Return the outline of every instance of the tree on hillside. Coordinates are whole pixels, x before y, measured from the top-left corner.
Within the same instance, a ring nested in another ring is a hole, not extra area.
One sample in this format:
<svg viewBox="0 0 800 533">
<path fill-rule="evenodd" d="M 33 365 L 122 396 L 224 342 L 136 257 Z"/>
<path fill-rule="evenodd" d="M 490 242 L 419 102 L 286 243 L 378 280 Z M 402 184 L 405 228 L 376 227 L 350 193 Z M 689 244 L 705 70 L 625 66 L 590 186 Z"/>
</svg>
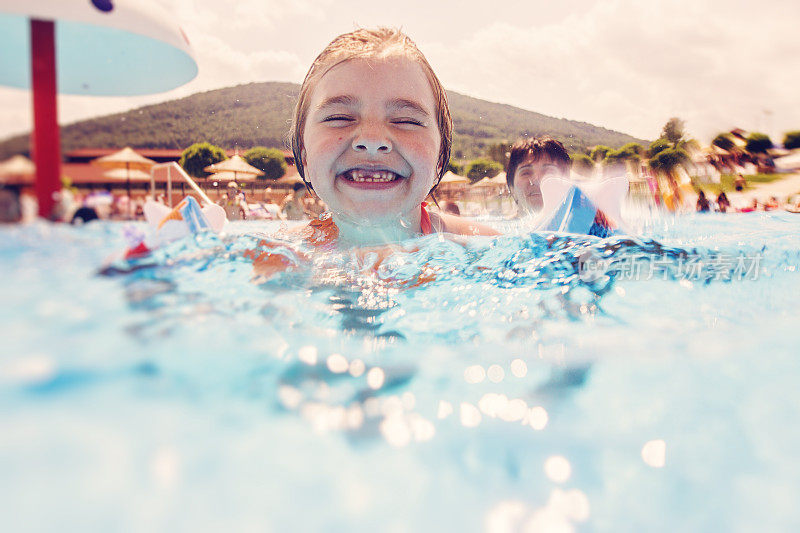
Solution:
<svg viewBox="0 0 800 533">
<path fill-rule="evenodd" d="M 184 150 L 179 161 L 180 166 L 191 176 L 199 178 L 209 177 L 209 173 L 204 171 L 204 167 L 220 162 L 228 158 L 225 152 L 222 148 L 206 142 L 202 142 L 193 144 Z"/>
<path fill-rule="evenodd" d="M 768 149 L 773 147 L 773 144 L 769 137 L 765 134 L 757 132 L 754 132 L 747 136 L 745 149 L 752 154 L 761 153 L 765 153 Z"/>
<path fill-rule="evenodd" d="M 569 154 L 572 162 L 572 169 L 578 174 L 585 177 L 590 177 L 594 174 L 595 162 L 587 155 L 578 153 Z"/>
<path fill-rule="evenodd" d="M 503 166 L 499 163 L 490 159 L 484 158 L 477 158 L 466 165 L 466 177 L 469 178 L 472 183 L 474 183 L 486 177 L 491 178 L 503 171 Z"/>
<path fill-rule="evenodd" d="M 254 147 L 244 153 L 243 157 L 249 164 L 262 171 L 264 175 L 258 177 L 258 179 L 267 180 L 276 180 L 285 175 L 288 165 L 282 151 L 276 148 L 258 147 Z"/>
<path fill-rule="evenodd" d="M 593 147 L 589 155 L 591 159 L 597 162 L 602 161 L 606 156 L 607 152 L 613 151 L 611 147 L 603 145 L 598 145 Z"/>
<path fill-rule="evenodd" d="M 667 122 L 662 129 L 661 137 L 667 140 L 673 147 L 677 147 L 678 142 L 685 136 L 685 122 L 677 117 L 672 117 Z"/>
<path fill-rule="evenodd" d="M 785 134 L 783 141 L 784 148 L 791 149 L 800 148 L 800 131 L 790 131 Z"/>
<path fill-rule="evenodd" d="M 735 146 L 735 144 L 729 133 L 720 133 L 713 139 L 711 144 L 720 148 L 726 151 L 731 151 Z"/>
</svg>

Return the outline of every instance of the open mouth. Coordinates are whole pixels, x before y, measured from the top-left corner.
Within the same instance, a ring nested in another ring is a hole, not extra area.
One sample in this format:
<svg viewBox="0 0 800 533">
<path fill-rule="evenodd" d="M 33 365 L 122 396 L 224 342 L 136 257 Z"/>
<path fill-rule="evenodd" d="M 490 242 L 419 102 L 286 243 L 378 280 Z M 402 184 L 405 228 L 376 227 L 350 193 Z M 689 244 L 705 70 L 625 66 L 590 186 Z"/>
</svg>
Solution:
<svg viewBox="0 0 800 533">
<path fill-rule="evenodd" d="M 356 168 L 347 170 L 337 175 L 338 178 L 342 178 L 349 185 L 364 188 L 384 188 L 394 186 L 406 177 L 386 169 L 366 169 Z"/>
</svg>

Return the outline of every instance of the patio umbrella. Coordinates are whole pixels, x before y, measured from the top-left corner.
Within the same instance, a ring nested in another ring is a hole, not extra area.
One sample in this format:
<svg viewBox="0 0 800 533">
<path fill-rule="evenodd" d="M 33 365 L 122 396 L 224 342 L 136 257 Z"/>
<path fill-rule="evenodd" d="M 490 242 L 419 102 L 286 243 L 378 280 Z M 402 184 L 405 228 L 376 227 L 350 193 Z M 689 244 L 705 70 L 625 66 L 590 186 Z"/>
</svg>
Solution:
<svg viewBox="0 0 800 533">
<path fill-rule="evenodd" d="M 303 183 L 302 179 L 297 172 L 292 174 L 288 174 L 274 181 L 276 182 L 274 183 L 293 185 L 296 183 Z"/>
<path fill-rule="evenodd" d="M 218 163 L 210 165 L 204 168 L 205 171 L 213 173 L 213 179 L 220 181 L 230 181 L 234 182 L 247 181 L 251 183 L 251 191 L 255 194 L 255 181 L 257 176 L 265 174 L 261 170 L 249 164 L 240 155 L 236 154 L 234 156 Z"/>
<path fill-rule="evenodd" d="M 469 184 L 470 180 L 464 176 L 460 176 L 456 174 L 451 171 L 447 171 L 440 181 L 440 184 L 454 184 L 452 185 L 461 184 Z"/>
<path fill-rule="evenodd" d="M 0 183 L 9 184 L 28 184 L 33 183 L 33 176 L 35 173 L 35 166 L 29 159 L 21 155 L 16 155 L 0 163 Z"/>
<path fill-rule="evenodd" d="M 131 194 L 130 184 L 132 176 L 131 172 L 134 171 L 144 174 L 148 181 L 150 177 L 149 174 L 145 174 L 145 171 L 149 171 L 156 162 L 142 156 L 129 147 L 125 148 L 107 156 L 100 157 L 92 161 L 92 163 L 107 169 L 117 170 L 121 171 L 118 175 L 123 176 L 127 179 L 127 194 L 130 200 Z M 112 177 L 105 173 L 106 177 Z"/>
<path fill-rule="evenodd" d="M 232 179 L 233 181 L 244 180 L 253 180 L 257 176 L 265 174 L 262 171 L 246 162 L 242 157 L 237 154 L 229 159 L 208 166 L 204 168 L 205 171 L 215 174 L 214 178 L 222 180 L 227 179 Z M 227 174 L 225 178 L 218 175 L 223 172 L 232 173 L 232 177 Z"/>
<path fill-rule="evenodd" d="M 53 194 L 60 189 L 60 149 L 56 102 L 57 86 L 63 94 L 98 95 L 139 95 L 163 92 L 185 84 L 197 75 L 197 67 L 187 38 L 166 10 L 152 0 L 94 0 L 82 2 L 66 2 L 54 0 L 28 0 L 24 2 L 0 0 L 0 84 L 33 89 L 34 125 L 31 144 L 36 166 L 36 187 L 40 216 L 49 217 L 55 204 Z"/>
<path fill-rule="evenodd" d="M 132 169 L 118 168 L 106 172 L 102 175 L 107 178 L 132 181 L 141 182 L 150 182 L 151 177 L 149 173 L 140 170 Z"/>
<path fill-rule="evenodd" d="M 251 182 L 256 180 L 256 175 L 247 173 L 236 172 L 230 171 L 221 171 L 213 174 L 209 179 L 213 179 L 220 182 L 225 181 Z"/>
<path fill-rule="evenodd" d="M 494 177 L 490 178 L 486 177 L 475 183 L 472 187 L 488 187 L 503 188 L 507 185 L 505 172 L 501 172 Z"/>
</svg>

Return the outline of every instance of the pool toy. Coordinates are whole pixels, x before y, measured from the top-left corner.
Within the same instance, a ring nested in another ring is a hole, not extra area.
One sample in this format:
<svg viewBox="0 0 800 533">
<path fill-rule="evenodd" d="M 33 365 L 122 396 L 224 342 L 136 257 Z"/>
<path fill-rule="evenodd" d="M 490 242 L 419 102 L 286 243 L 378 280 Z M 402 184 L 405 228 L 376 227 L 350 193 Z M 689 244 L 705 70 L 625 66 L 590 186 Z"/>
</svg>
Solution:
<svg viewBox="0 0 800 533">
<path fill-rule="evenodd" d="M 144 207 L 144 215 L 149 225 L 155 229 L 155 236 L 158 242 L 163 243 L 182 238 L 188 235 L 210 230 L 217 233 L 221 231 L 227 222 L 224 209 L 216 204 L 209 204 L 201 208 L 196 199 L 188 195 L 173 208 L 157 202 L 147 201 Z"/>
<path fill-rule="evenodd" d="M 153 250 L 169 242 L 191 235 L 206 231 L 220 232 L 227 222 L 224 209 L 216 204 L 209 204 L 201 208 L 196 199 L 188 195 L 173 208 L 157 202 L 151 201 L 146 202 L 144 206 L 144 216 L 151 229 L 150 235 L 132 228 L 124 234 L 129 245 L 123 256 L 124 260 L 146 256 Z"/>
<path fill-rule="evenodd" d="M 544 206 L 542 213 L 537 218 L 535 224 L 537 230 L 585 234 L 606 237 L 622 232 L 624 223 L 620 211 L 621 204 L 627 193 L 629 182 L 627 177 L 621 176 L 593 183 L 577 183 L 568 179 L 553 177 L 547 178 L 540 183 Z"/>
</svg>

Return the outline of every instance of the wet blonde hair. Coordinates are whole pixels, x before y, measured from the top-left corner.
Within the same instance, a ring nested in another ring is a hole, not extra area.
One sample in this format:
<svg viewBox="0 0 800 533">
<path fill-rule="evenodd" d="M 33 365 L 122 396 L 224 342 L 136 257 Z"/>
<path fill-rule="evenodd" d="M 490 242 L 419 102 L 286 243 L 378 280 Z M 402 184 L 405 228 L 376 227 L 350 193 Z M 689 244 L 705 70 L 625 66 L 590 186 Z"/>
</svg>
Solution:
<svg viewBox="0 0 800 533">
<path fill-rule="evenodd" d="M 452 140 L 453 127 L 445 90 L 424 56 L 410 38 L 398 29 L 382 27 L 375 29 L 359 29 L 336 37 L 317 57 L 312 64 L 302 84 L 292 120 L 290 135 L 290 141 L 296 167 L 303 180 L 310 186 L 305 176 L 302 158 L 303 144 L 302 134 L 308 114 L 312 93 L 320 79 L 335 66 L 352 59 L 385 58 L 396 56 L 406 57 L 420 64 L 430 84 L 433 94 L 436 108 L 437 122 L 441 137 L 441 145 L 438 162 L 439 170 L 434 189 L 446 171 L 449 162 Z"/>
</svg>

